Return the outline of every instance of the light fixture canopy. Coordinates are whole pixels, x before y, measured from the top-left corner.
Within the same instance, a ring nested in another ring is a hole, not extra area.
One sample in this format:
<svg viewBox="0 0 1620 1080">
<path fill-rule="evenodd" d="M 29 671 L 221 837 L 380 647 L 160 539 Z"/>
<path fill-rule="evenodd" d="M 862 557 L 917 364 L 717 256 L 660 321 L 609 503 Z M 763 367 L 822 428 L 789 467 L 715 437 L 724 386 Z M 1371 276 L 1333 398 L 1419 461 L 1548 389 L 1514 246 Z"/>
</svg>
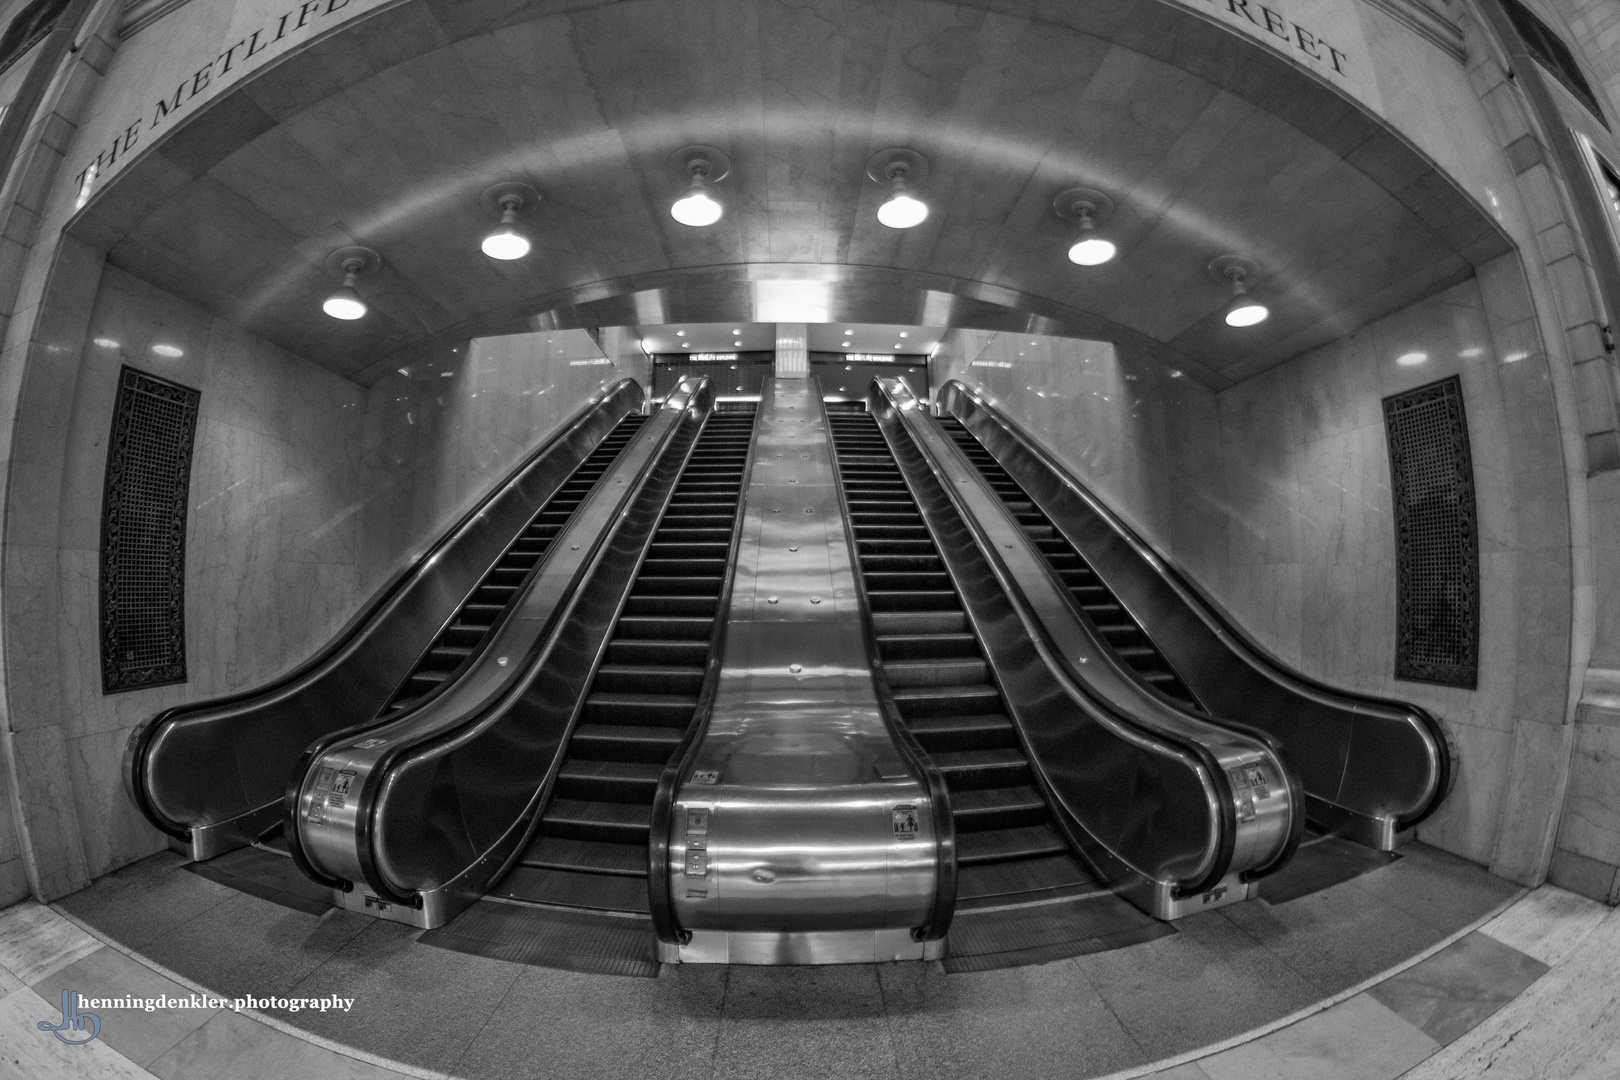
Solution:
<svg viewBox="0 0 1620 1080">
<path fill-rule="evenodd" d="M 1208 273 L 1216 281 L 1230 285 L 1232 297 L 1223 314 L 1225 325 L 1241 328 L 1257 325 L 1269 317 L 1269 307 L 1248 295 L 1246 286 L 1260 278 L 1260 267 L 1256 261 L 1248 257 L 1233 255 L 1222 255 L 1208 265 Z"/>
<path fill-rule="evenodd" d="M 1113 201 L 1101 191 L 1083 187 L 1064 190 L 1054 200 L 1054 211 L 1059 217 L 1078 224 L 1079 235 L 1068 251 L 1070 261 L 1081 266 L 1097 266 L 1111 261 L 1117 253 L 1117 246 L 1111 241 L 1096 234 L 1097 227 L 1111 216 L 1114 208 Z"/>
<path fill-rule="evenodd" d="M 904 229 L 916 226 L 927 218 L 929 211 L 927 204 L 912 194 L 912 185 L 919 185 L 925 180 L 928 172 L 928 163 L 920 153 L 904 148 L 889 148 L 872 155 L 868 160 L 866 170 L 869 177 L 890 187 L 890 195 L 879 208 L 877 216 L 880 223 L 889 228 Z"/>
<path fill-rule="evenodd" d="M 364 317 L 369 309 L 355 287 L 356 276 L 372 272 L 380 266 L 381 260 L 375 251 L 365 247 L 354 246 L 338 249 L 329 255 L 326 261 L 328 269 L 343 275 L 342 285 L 324 299 L 322 309 L 328 316 L 344 321 L 354 321 Z"/>
<path fill-rule="evenodd" d="M 481 248 L 485 256 L 504 261 L 520 259 L 530 252 L 532 245 L 526 233 L 517 223 L 518 216 L 532 211 L 542 199 L 534 187 L 518 182 L 508 182 L 491 186 L 482 195 L 480 201 L 487 213 L 500 216 L 500 222 L 496 229 L 484 237 Z"/>
<path fill-rule="evenodd" d="M 709 185 L 720 181 L 730 173 L 730 159 L 724 152 L 715 147 L 696 145 L 682 148 L 672 155 L 671 160 L 688 181 L 688 194 L 672 203 L 670 214 L 679 223 L 692 227 L 705 227 L 718 221 L 723 214 L 723 206 L 709 194 Z"/>
</svg>

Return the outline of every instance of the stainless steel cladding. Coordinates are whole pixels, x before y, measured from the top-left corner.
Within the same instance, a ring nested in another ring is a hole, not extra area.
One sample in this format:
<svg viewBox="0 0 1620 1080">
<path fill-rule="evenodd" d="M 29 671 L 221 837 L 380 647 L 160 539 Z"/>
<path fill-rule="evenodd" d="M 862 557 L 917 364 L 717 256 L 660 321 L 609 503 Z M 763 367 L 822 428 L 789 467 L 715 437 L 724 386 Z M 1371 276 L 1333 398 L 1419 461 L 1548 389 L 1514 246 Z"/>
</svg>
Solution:
<svg viewBox="0 0 1620 1080">
<path fill-rule="evenodd" d="M 625 415 L 641 409 L 642 391 L 632 380 L 622 380 L 588 403 L 434 545 L 416 554 L 331 641 L 306 662 L 270 684 L 239 694 L 167 710 L 135 730 L 126 750 L 125 781 L 146 818 L 183 845 L 192 858 L 205 859 L 250 842 L 282 818 L 283 797 L 301 754 L 317 737 L 372 722 L 435 633 L 514 536 Z"/>
<path fill-rule="evenodd" d="M 735 572 L 723 660 L 707 729 L 681 776 L 670 821 L 668 875 L 675 916 L 690 940 L 661 947 L 665 960 L 744 963 L 837 963 L 920 958 L 937 953 L 941 943 L 918 941 L 912 933 L 933 911 L 937 862 L 935 813 L 926 786 L 892 740 L 873 687 L 825 421 L 815 380 L 777 379 L 766 382 Z"/>
<path fill-rule="evenodd" d="M 941 408 L 958 419 L 1024 490 L 1083 557 L 1168 658 L 1191 693 L 1213 714 L 1252 723 L 1279 739 L 1302 778 L 1313 820 L 1352 839 L 1389 851 L 1395 844 L 1397 831 L 1409 828 L 1431 813 L 1445 795 L 1454 774 L 1452 752 L 1443 724 L 1417 706 L 1334 688 L 1295 673 L 1253 641 L 1221 607 L 1129 527 L 1022 429 L 961 383 L 953 380 L 940 391 Z"/>
<path fill-rule="evenodd" d="M 327 749 L 312 761 L 296 794 L 294 821 L 299 841 L 314 871 L 356 885 L 340 897 L 349 908 L 423 926 L 438 926 L 481 893 L 515 855 L 546 795 L 587 684 L 653 528 L 714 400 L 707 378 L 684 380 L 640 430 L 575 511 L 506 613 L 469 659 L 455 684 L 393 721 Z"/>
<path fill-rule="evenodd" d="M 1296 847 L 1303 825 L 1302 804 L 1286 763 L 1265 737 L 1216 726 L 1149 687 L 1127 667 L 1080 612 L 1027 533 L 900 379 L 878 379 L 868 402 L 915 497 L 961 595 L 1058 820 L 1112 886 L 1150 913 L 1164 919 L 1246 898 L 1256 877 L 1279 867 Z"/>
</svg>

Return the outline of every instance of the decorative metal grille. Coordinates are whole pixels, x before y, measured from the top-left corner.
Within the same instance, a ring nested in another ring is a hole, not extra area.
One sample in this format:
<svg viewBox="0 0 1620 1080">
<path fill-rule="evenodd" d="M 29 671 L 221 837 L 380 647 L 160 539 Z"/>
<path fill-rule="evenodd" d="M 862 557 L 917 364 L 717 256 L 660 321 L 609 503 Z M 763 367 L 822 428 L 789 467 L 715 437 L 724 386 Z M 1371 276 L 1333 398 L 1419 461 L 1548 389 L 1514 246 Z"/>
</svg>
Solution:
<svg viewBox="0 0 1620 1080">
<path fill-rule="evenodd" d="M 184 564 L 189 478 L 200 397 L 200 392 L 125 366 L 122 370 L 109 443 L 104 493 L 100 577 L 100 614 L 104 694 L 114 693 L 185 681 Z"/>
<path fill-rule="evenodd" d="M 1383 400 L 1391 472 L 1397 555 L 1397 617 L 1395 678 L 1474 689 L 1477 685 L 1480 594 L 1477 518 L 1470 447 L 1459 378 L 1455 376 Z"/>
</svg>

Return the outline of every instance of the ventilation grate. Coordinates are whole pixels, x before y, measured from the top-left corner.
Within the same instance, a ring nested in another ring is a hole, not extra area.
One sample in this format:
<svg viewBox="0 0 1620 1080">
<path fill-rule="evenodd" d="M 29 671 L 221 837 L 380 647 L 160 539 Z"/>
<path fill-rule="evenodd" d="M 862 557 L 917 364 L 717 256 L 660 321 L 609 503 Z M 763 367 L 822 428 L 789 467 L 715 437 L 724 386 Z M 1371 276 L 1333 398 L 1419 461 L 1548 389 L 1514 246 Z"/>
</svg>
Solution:
<svg viewBox="0 0 1620 1080">
<path fill-rule="evenodd" d="M 184 602 L 184 559 L 189 479 L 200 392 L 127 367 L 122 369 L 109 442 L 102 521 L 100 584 L 103 691 L 108 694 L 185 681 Z"/>
<path fill-rule="evenodd" d="M 1395 678 L 1474 689 L 1477 684 L 1480 592 L 1477 518 L 1470 448 L 1459 377 L 1453 377 L 1384 399 L 1383 405 L 1390 460 L 1397 554 L 1397 633 Z"/>
</svg>

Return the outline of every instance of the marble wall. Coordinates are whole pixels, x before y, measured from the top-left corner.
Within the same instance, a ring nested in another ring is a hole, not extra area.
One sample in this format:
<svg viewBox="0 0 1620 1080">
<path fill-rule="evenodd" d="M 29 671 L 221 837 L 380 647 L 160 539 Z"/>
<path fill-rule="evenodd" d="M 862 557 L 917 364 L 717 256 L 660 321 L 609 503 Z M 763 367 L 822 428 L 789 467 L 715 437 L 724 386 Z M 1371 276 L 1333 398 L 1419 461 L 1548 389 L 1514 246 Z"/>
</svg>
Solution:
<svg viewBox="0 0 1620 1080">
<path fill-rule="evenodd" d="M 1543 355 L 1507 332 L 1527 305 L 1513 265 L 1504 263 L 1479 277 L 1218 394 L 1111 344 L 980 333 L 953 333 L 935 359 L 935 385 L 954 377 L 982 388 L 1049 445 L 1069 467 L 1201 584 L 1257 639 L 1299 669 L 1331 683 L 1419 703 L 1444 719 L 1459 748 L 1459 779 L 1444 806 L 1417 831 L 1421 839 L 1519 878 L 1535 837 L 1520 837 L 1504 825 L 1504 806 L 1519 793 L 1512 766 L 1541 728 L 1563 729 L 1569 670 L 1569 532 L 1557 427 Z M 1395 584 L 1388 462 L 1380 398 L 1453 374 L 1460 374 L 1470 428 L 1480 517 L 1483 597 L 1480 686 L 1475 692 L 1393 680 Z M 1538 820 L 1556 819 L 1555 791 L 1543 791 Z"/>
<path fill-rule="evenodd" d="M 589 395 L 620 376 L 586 332 L 572 331 L 479 340 L 454 346 L 366 389 L 301 359 L 110 266 L 104 273 L 71 403 L 65 465 L 59 477 L 35 477 L 31 499 L 39 515 L 57 517 L 57 634 L 37 647 L 51 650 L 58 678 L 29 695 L 16 725 L 60 717 L 87 871 L 93 878 L 163 846 L 125 796 L 120 774 L 122 750 L 133 727 L 165 707 L 253 687 L 299 662 L 340 627 L 381 583 L 460 515 Z M 186 548 L 187 683 L 108 696 L 101 693 L 98 627 L 98 560 L 106 446 L 120 368 L 127 364 L 201 390 Z M 0 904 L 27 892 L 5 801 L 0 819 Z M 166 359 L 151 351 L 156 344 L 178 347 L 184 355 Z"/>
</svg>

